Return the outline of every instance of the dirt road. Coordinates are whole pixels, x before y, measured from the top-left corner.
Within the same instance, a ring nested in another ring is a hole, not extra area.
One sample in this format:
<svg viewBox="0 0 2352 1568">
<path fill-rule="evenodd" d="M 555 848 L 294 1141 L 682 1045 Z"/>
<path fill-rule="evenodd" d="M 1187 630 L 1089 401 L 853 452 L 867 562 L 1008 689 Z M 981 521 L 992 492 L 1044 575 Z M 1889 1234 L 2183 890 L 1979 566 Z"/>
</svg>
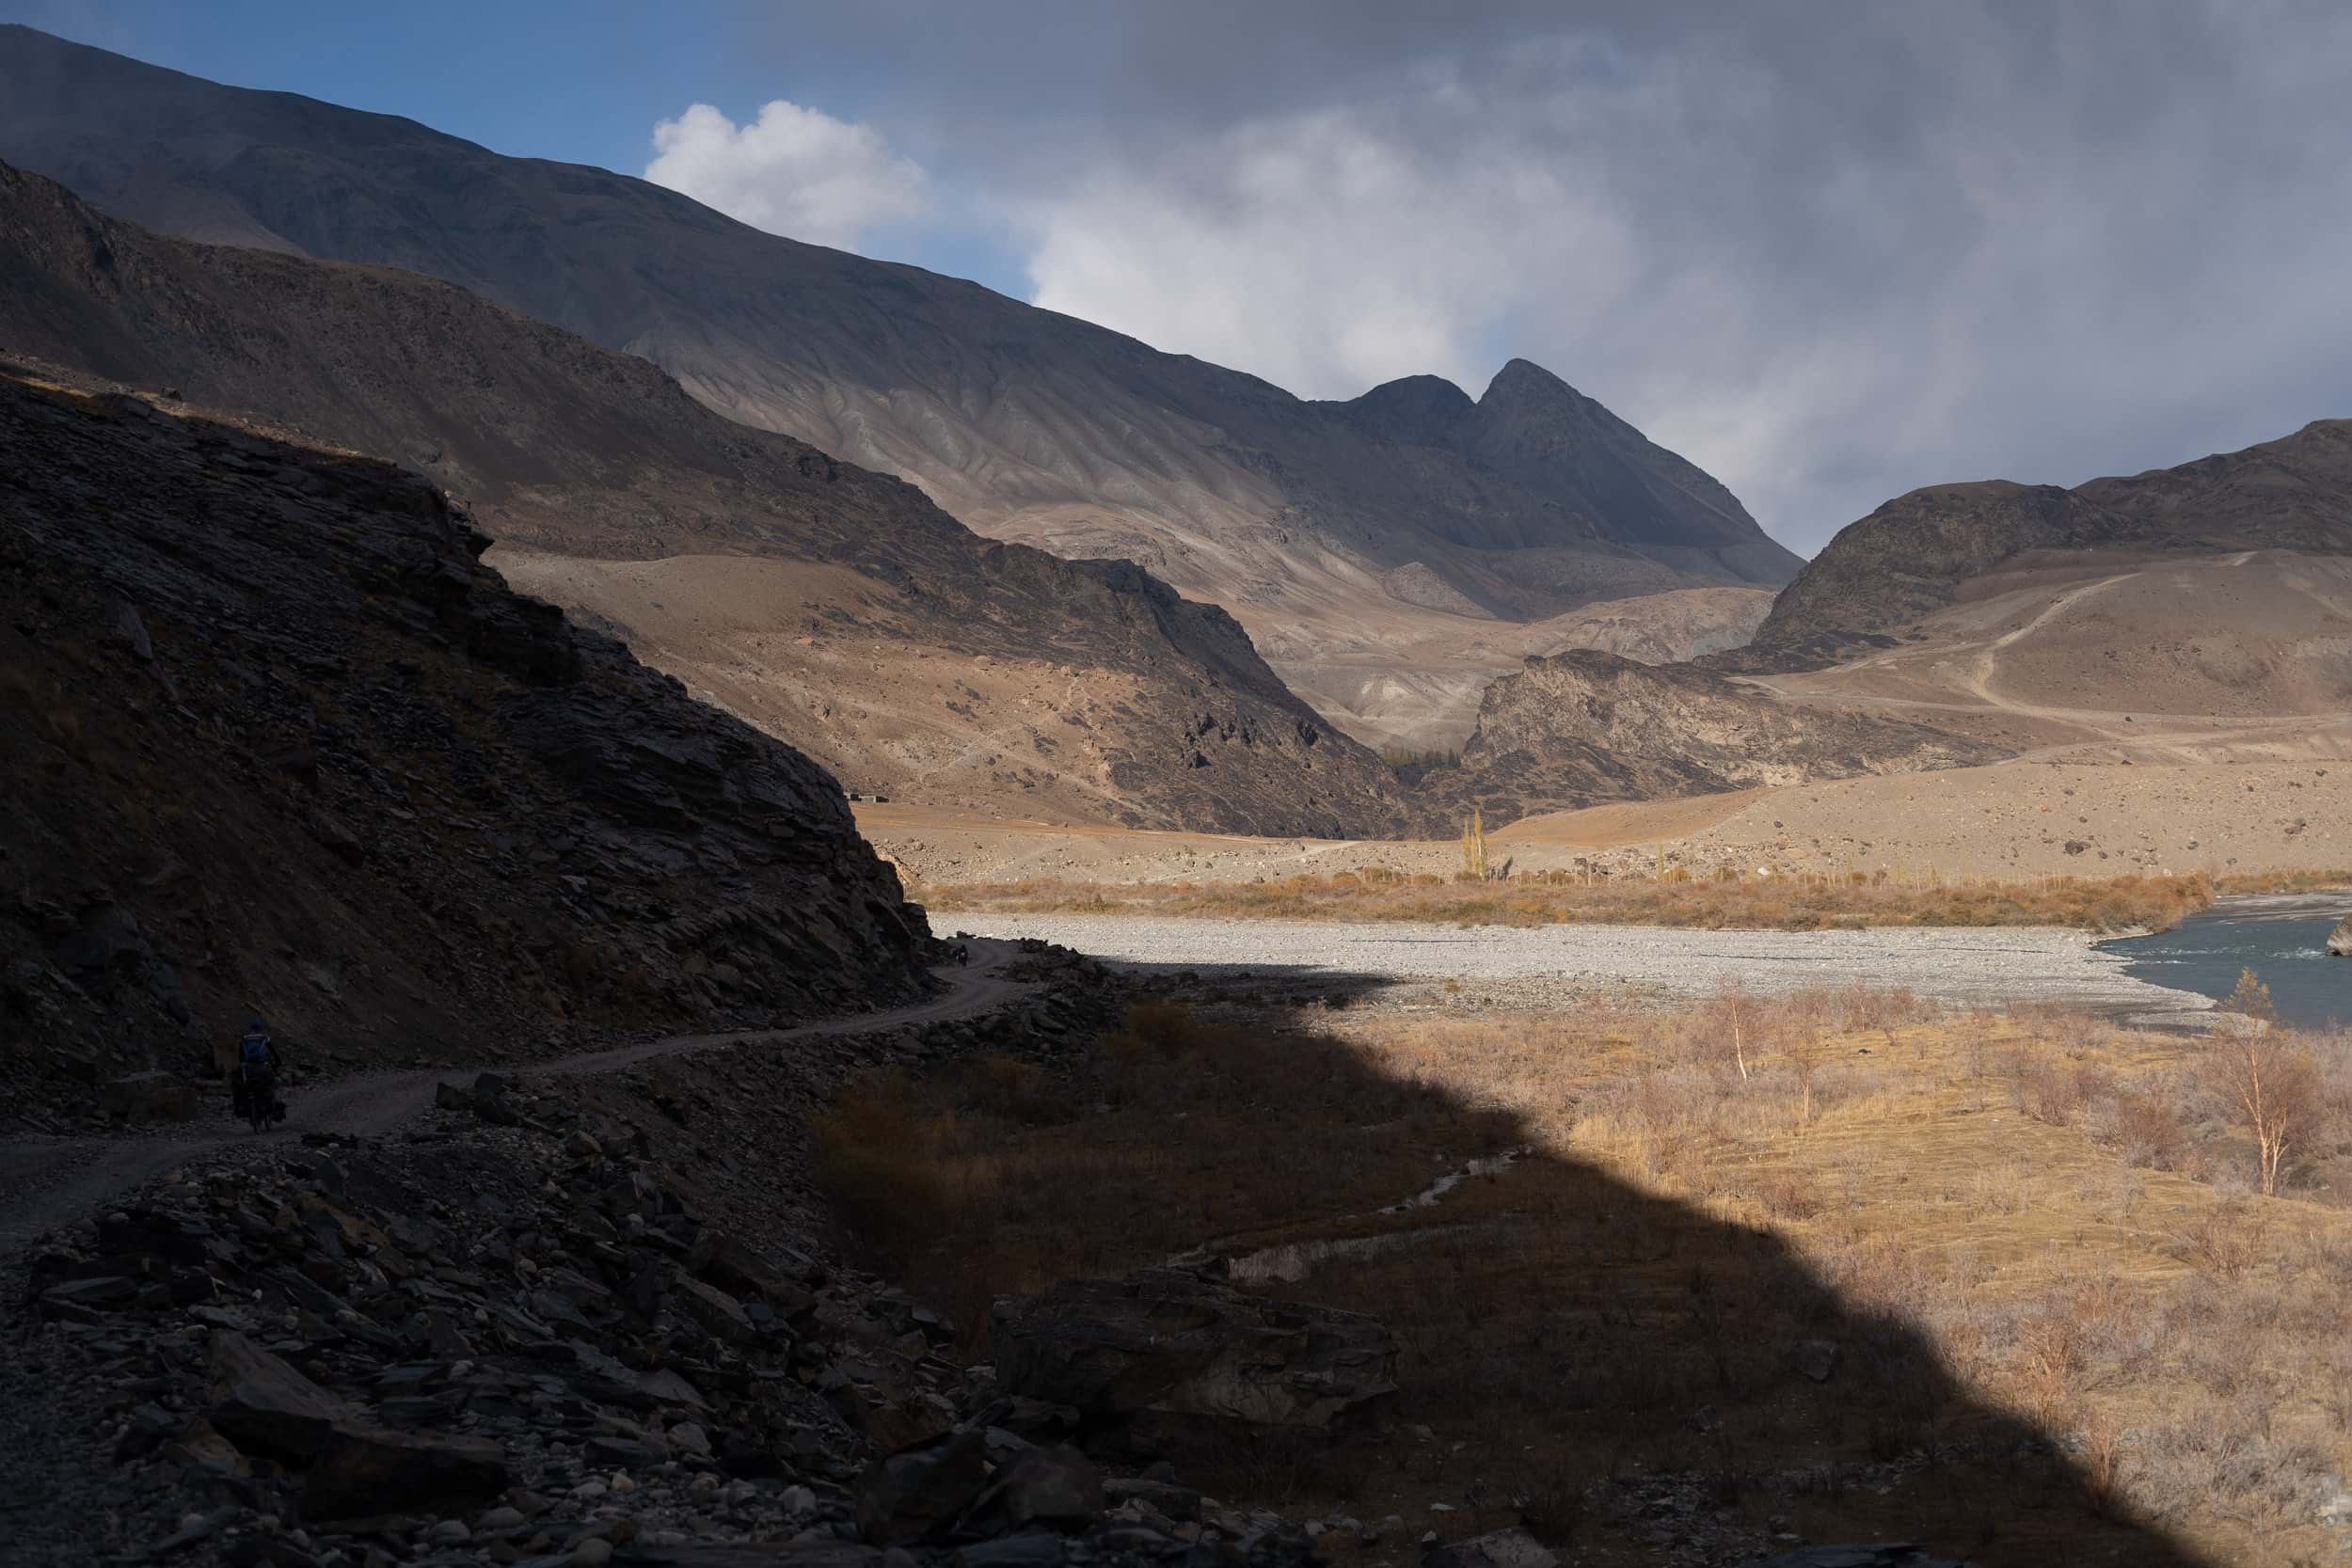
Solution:
<svg viewBox="0 0 2352 1568">
<path fill-rule="evenodd" d="M 583 1074 L 614 1070 L 644 1061 L 748 1043 L 771 1044 L 801 1038 L 843 1036 L 993 1012 L 1029 989 L 999 973 L 1014 952 L 1009 942 L 974 942 L 974 964 L 936 971 L 949 988 L 945 994 L 911 1006 L 783 1029 L 677 1036 L 529 1065 L 497 1064 L 362 1074 L 290 1095 L 288 1119 L 281 1127 L 259 1134 L 230 1127 L 224 1111 L 217 1132 L 131 1133 L 117 1137 L 32 1137 L 0 1140 L 0 1259 L 13 1258 L 36 1236 L 79 1218 L 104 1201 L 202 1155 L 231 1148 L 289 1143 L 307 1132 L 376 1135 L 395 1131 L 432 1106 L 437 1083 L 465 1081 L 480 1070 L 501 1070 L 519 1076 Z"/>
</svg>

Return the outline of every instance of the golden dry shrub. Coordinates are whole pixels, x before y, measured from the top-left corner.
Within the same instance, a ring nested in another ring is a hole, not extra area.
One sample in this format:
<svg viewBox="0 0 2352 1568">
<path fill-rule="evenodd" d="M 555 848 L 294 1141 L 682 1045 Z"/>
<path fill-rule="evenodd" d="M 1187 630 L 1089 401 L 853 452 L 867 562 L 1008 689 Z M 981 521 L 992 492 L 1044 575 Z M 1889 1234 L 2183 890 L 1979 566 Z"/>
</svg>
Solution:
<svg viewBox="0 0 2352 1568">
<path fill-rule="evenodd" d="M 2213 1100 L 2255 1141 L 2258 1188 L 2265 1196 L 2276 1196 L 2289 1159 L 2315 1137 L 2322 1109 L 2322 1083 L 2315 1055 L 2304 1037 L 2271 1026 L 2237 1030 L 2217 1036 L 2201 1066 L 2201 1077 Z M 2242 992 L 2253 978 L 2250 969 L 2239 985 Z"/>
</svg>

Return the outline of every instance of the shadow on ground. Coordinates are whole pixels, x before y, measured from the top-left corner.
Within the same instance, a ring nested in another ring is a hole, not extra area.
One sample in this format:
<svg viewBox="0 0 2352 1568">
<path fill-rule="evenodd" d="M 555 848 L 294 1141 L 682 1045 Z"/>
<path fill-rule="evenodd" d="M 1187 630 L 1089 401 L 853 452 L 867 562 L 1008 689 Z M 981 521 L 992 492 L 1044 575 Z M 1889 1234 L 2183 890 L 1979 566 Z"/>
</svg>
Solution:
<svg viewBox="0 0 2352 1568">
<path fill-rule="evenodd" d="M 1301 964 L 1214 965 L 1122 962 L 1116 967 L 1120 976 L 1142 991 L 1189 1001 L 1273 1007 L 1343 1009 L 1376 998 L 1384 992 L 1410 987 L 1413 983 L 1390 974 L 1342 970 Z"/>
<path fill-rule="evenodd" d="M 1937 1282 L 1898 1249 L 1848 1260 L 1867 1283 L 1867 1304 L 1835 1289 L 1779 1236 L 1643 1190 L 1592 1165 L 1544 1152 L 1537 1130 L 1514 1112 L 1394 1069 L 1317 1026 L 1311 1012 L 1211 1016 L 1147 1003 L 1120 1036 L 1053 1068 L 969 1063 L 853 1095 L 819 1131 L 820 1172 L 849 1226 L 916 1292 L 954 1306 L 985 1355 L 985 1302 L 1079 1274 L 1108 1275 L 1204 1255 L 1279 1293 L 1375 1315 L 1399 1340 L 1399 1395 L 1379 1423 L 1349 1433 L 1272 1433 L 1184 1458 L 1184 1478 L 1235 1500 L 1299 1513 L 1401 1521 L 1372 1544 L 1335 1532 L 1323 1546 L 1343 1568 L 1398 1560 L 1425 1528 L 1453 1539 L 1518 1522 L 1584 1563 L 1734 1563 L 1807 1542 L 1908 1541 L 1993 1568 L 2114 1563 L 2185 1568 L 2207 1560 L 2123 1501 L 2130 1449 L 2091 1451 L 2072 1431 L 2061 1401 L 2041 1421 L 1979 1398 L 1899 1307 Z M 1518 1147 L 1532 1151 L 1419 1205 L 1398 1206 L 1442 1173 Z M 1378 986 L 1315 973 L 1312 985 L 1361 996 Z M 891 1150 L 887 1170 L 844 1153 L 859 1145 Z"/>
</svg>

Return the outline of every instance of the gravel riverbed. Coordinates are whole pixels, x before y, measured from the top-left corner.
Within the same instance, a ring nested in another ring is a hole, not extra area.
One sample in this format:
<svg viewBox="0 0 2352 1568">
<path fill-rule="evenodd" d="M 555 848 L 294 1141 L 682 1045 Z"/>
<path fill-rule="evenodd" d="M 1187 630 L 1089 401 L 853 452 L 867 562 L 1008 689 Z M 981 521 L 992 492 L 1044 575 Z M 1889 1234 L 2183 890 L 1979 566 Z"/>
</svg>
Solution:
<svg viewBox="0 0 2352 1568">
<path fill-rule="evenodd" d="M 1710 995 L 1735 986 L 1758 993 L 1853 985 L 1909 989 L 1927 998 L 1961 1006 L 2056 1005 L 2153 1024 L 2193 1025 L 2211 1009 L 2205 998 L 2132 978 L 2121 958 L 2093 950 L 2093 934 L 2058 928 L 1916 928 L 1799 932 L 1574 925 L 1532 927 L 954 911 L 936 918 L 995 938 L 1042 938 L 1131 971 L 1194 971 L 1205 975 L 1248 974 L 1272 979 L 1389 982 L 1408 991 L 1451 981 L 1499 1006 L 1546 1006 L 1601 992 L 1654 994 L 1662 999 Z"/>
</svg>

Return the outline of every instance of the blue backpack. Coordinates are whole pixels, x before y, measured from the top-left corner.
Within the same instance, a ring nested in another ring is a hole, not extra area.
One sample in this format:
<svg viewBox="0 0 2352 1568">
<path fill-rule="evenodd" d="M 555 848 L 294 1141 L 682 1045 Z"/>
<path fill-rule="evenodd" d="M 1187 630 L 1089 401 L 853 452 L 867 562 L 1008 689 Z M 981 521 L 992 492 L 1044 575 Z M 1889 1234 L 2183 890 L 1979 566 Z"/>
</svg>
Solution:
<svg viewBox="0 0 2352 1568">
<path fill-rule="evenodd" d="M 249 1034 L 241 1040 L 239 1048 L 240 1060 L 246 1065 L 266 1065 L 269 1057 L 270 1044 L 269 1037 L 263 1034 Z"/>
</svg>

